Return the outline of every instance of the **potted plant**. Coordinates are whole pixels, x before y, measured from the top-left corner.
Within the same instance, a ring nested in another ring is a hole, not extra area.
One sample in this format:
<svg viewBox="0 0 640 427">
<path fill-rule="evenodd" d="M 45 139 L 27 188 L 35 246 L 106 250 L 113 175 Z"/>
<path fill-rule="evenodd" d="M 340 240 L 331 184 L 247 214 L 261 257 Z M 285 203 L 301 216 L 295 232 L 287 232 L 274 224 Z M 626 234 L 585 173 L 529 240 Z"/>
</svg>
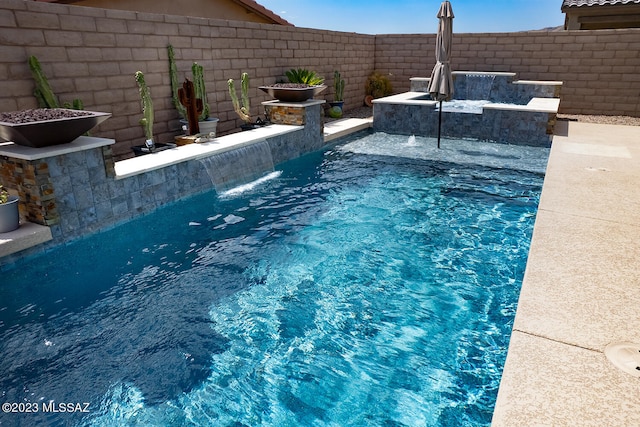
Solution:
<svg viewBox="0 0 640 427">
<path fill-rule="evenodd" d="M 334 96 L 334 101 L 330 103 L 329 116 L 333 118 L 338 118 L 342 117 L 343 112 L 345 80 L 341 78 L 340 72 L 336 70 L 334 73 L 334 87 L 335 91 Z"/>
<path fill-rule="evenodd" d="M 365 84 L 365 91 L 366 95 L 365 100 L 365 104 L 368 106 L 372 106 L 372 101 L 373 99 L 391 95 L 392 93 L 392 86 L 388 76 L 382 74 L 378 72 L 374 72 L 370 74 Z"/>
<path fill-rule="evenodd" d="M 316 95 L 322 92 L 326 87 L 323 83 L 325 78 L 317 76 L 315 72 L 305 69 L 291 69 L 286 72 L 289 83 L 279 83 L 269 86 L 261 86 L 260 89 L 282 102 L 303 102 L 313 98 Z"/>
<path fill-rule="evenodd" d="M 31 56 L 28 61 L 35 83 L 34 93 L 40 108 L 0 113 L 0 140 L 35 148 L 39 148 L 62 144 L 70 143 L 111 116 L 110 113 L 87 111 L 77 111 L 83 109 L 82 102 L 76 98 L 72 103 L 66 102 L 61 106 L 41 68 L 40 64 L 35 56 Z"/>
<path fill-rule="evenodd" d="M 175 147 L 175 144 L 168 144 L 160 143 L 156 144 L 153 139 L 153 131 L 154 113 L 150 90 L 146 84 L 143 73 L 140 71 L 135 72 L 135 79 L 138 85 L 141 101 L 141 105 L 143 113 L 143 117 L 139 122 L 142 126 L 144 130 L 146 140 L 144 145 L 134 146 L 132 148 L 136 156 L 142 155 L 164 150 Z"/>
<path fill-rule="evenodd" d="M 233 104 L 234 110 L 239 117 L 245 122 L 241 127 L 242 130 L 249 130 L 264 126 L 267 122 L 258 117 L 252 124 L 250 110 L 250 102 L 248 93 L 249 91 L 249 76 L 247 72 L 241 74 L 241 99 L 238 99 L 236 92 L 234 80 L 229 78 L 228 83 L 228 87 L 230 96 Z"/>
<path fill-rule="evenodd" d="M 212 138 L 215 137 L 216 130 L 219 119 L 210 117 L 210 107 L 208 103 L 207 94 L 205 87 L 204 74 L 203 67 L 196 62 L 192 63 L 192 70 L 195 95 L 197 99 L 201 99 L 203 108 L 198 118 L 199 134 L 203 134 Z"/>
<path fill-rule="evenodd" d="M 211 138 L 215 137 L 217 126 L 219 119 L 210 117 L 210 107 L 208 103 L 204 77 L 204 67 L 195 62 L 192 65 L 192 72 L 195 95 L 196 99 L 200 99 L 202 103 L 202 108 L 199 112 L 198 121 L 198 129 L 186 129 L 188 135 L 197 135 L 201 137 Z M 168 45 L 169 70 L 173 104 L 181 117 L 180 121 L 184 128 L 189 126 L 187 119 L 187 112 L 186 108 L 181 102 L 179 94 L 180 88 L 177 75 L 177 67 L 175 61 L 175 54 L 172 45 Z"/>
<path fill-rule="evenodd" d="M 15 230 L 19 227 L 19 209 L 18 204 L 19 198 L 16 196 L 9 195 L 8 191 L 0 184 L 0 233 L 6 233 Z"/>
</svg>

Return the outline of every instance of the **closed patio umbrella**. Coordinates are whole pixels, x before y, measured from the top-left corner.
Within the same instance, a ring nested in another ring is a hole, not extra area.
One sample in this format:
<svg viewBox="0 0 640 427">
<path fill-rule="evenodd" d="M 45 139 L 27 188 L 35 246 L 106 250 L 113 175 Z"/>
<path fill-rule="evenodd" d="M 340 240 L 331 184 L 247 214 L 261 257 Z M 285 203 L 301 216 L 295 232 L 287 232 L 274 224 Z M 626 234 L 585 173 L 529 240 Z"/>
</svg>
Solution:
<svg viewBox="0 0 640 427">
<path fill-rule="evenodd" d="M 454 14 L 451 5 L 449 1 L 443 1 L 437 15 L 439 22 L 436 40 L 436 63 L 432 72 L 428 90 L 433 99 L 440 102 L 439 109 L 438 138 L 438 148 L 440 148 L 441 127 L 442 119 L 442 102 L 445 100 L 450 100 L 454 92 L 452 74 L 450 64 L 450 59 L 452 40 L 452 30 Z"/>
</svg>

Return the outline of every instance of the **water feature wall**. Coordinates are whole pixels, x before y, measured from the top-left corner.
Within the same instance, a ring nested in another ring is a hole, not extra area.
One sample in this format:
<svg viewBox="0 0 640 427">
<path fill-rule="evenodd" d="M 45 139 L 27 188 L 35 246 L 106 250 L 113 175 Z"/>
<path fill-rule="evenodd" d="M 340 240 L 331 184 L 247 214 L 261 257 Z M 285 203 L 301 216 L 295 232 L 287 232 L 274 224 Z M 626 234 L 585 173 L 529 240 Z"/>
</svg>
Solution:
<svg viewBox="0 0 640 427">
<path fill-rule="evenodd" d="M 442 125 L 441 131 L 443 136 L 455 138 L 474 138 L 485 141 L 523 145 L 550 146 L 558 108 L 561 82 L 549 81 L 518 81 L 514 73 L 454 72 L 454 94 L 452 102 L 443 102 Z M 438 103 L 432 100 L 428 92 L 429 78 L 411 78 L 411 92 L 374 100 L 374 130 L 391 133 L 410 134 L 425 136 L 436 136 L 438 128 Z M 462 108 L 450 108 L 453 106 L 462 104 Z"/>
<path fill-rule="evenodd" d="M 207 143 L 191 144 L 114 163 L 111 148 L 116 141 L 103 138 L 81 137 L 71 143 L 39 149 L 11 144 L 0 144 L 0 183 L 19 195 L 22 225 L 17 231 L 0 235 L 0 268 L 27 254 L 35 253 L 145 214 L 165 204 L 215 188 L 219 190 L 241 182 L 248 182 L 273 169 L 275 165 L 322 147 L 324 142 L 321 112 L 324 101 L 309 101 L 297 105 L 298 119 L 302 126 L 276 124 L 259 129 L 224 136 Z M 52 240 L 15 254 L 4 250 L 5 241 L 9 242 L 25 228 L 25 224 L 47 226 Z"/>
<path fill-rule="evenodd" d="M 485 100 L 493 103 L 526 104 L 533 98 L 559 98 L 561 82 L 533 81 L 521 81 L 516 79 L 517 74 L 508 72 L 475 72 L 457 71 L 453 73 L 454 85 L 454 94 L 453 99 L 460 100 Z M 429 78 L 417 77 L 410 79 L 411 86 L 410 91 L 428 93 Z"/>
</svg>

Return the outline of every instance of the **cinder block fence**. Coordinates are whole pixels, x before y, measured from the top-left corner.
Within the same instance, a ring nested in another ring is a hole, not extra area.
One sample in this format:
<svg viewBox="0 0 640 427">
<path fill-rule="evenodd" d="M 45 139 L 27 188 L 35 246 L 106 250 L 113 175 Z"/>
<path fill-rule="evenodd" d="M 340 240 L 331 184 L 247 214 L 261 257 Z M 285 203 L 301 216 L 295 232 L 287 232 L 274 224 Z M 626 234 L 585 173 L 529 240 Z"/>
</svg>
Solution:
<svg viewBox="0 0 640 427">
<path fill-rule="evenodd" d="M 330 101 L 333 97 L 332 75 L 337 68 L 346 81 L 345 108 L 350 109 L 363 105 L 365 79 L 374 70 L 389 74 L 396 93 L 408 90 L 410 77 L 428 77 L 434 64 L 435 34 L 391 35 L 368 35 L 253 23 L 100 9 L 20 0 L 4 0 L 0 7 L 0 112 L 37 107 L 33 92 L 34 85 L 27 63 L 29 55 L 37 56 L 54 90 L 62 101 L 80 98 L 88 110 L 111 112 L 113 116 L 92 133 L 96 136 L 115 139 L 114 156 L 129 156 L 131 146 L 142 143 L 141 112 L 134 72 L 143 71 L 152 93 L 156 115 L 154 132 L 159 142 L 171 141 L 179 130 L 178 115 L 171 102 L 167 44 L 174 46 L 180 80 L 191 76 L 190 67 L 194 61 L 204 66 L 207 89 L 212 115 L 220 119 L 219 133 L 238 131 L 241 122 L 233 110 L 227 87 L 227 79 L 240 79 L 241 73 L 248 72 L 251 78 L 252 116 L 265 115 L 260 103 L 270 98 L 257 87 L 283 79 L 286 69 L 302 67 L 311 69 L 326 77 L 328 88 L 320 97 Z M 640 116 L 640 29 L 623 30 L 455 34 L 452 64 L 455 70 L 517 72 L 520 79 L 564 80 L 560 113 Z M 431 29 L 425 23 L 425 31 L 435 31 L 434 21 Z"/>
</svg>

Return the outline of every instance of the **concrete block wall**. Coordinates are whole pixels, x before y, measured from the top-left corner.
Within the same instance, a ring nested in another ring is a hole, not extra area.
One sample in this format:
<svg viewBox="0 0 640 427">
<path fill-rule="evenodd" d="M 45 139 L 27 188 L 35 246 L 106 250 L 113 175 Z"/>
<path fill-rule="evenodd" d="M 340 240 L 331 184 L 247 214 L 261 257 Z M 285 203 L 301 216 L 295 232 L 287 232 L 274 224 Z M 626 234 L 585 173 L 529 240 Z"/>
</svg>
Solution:
<svg viewBox="0 0 640 427">
<path fill-rule="evenodd" d="M 241 122 L 234 112 L 227 86 L 228 78 L 239 80 L 242 72 L 249 72 L 251 80 L 252 117 L 265 114 L 260 102 L 269 100 L 269 96 L 259 91 L 258 86 L 273 83 L 283 77 L 286 70 L 299 67 L 309 68 L 326 77 L 329 88 L 318 97 L 329 101 L 333 98 L 332 75 L 338 68 L 346 81 L 345 98 L 347 111 L 363 104 L 365 78 L 374 70 L 390 74 L 395 93 L 409 90 L 410 77 L 428 77 L 434 64 L 435 34 L 392 35 L 366 35 L 263 24 L 91 8 L 20 0 L 2 0 L 0 9 L 0 112 L 37 107 L 33 93 L 34 84 L 26 61 L 31 54 L 38 57 L 55 93 L 64 101 L 81 98 L 87 110 L 112 112 L 112 117 L 97 128 L 92 135 L 115 139 L 114 155 L 118 159 L 131 155 L 130 146 L 144 143 L 143 129 L 139 124 L 141 111 L 137 88 L 133 76 L 136 70 L 143 71 L 152 94 L 156 113 L 154 131 L 157 142 L 170 142 L 179 131 L 178 114 L 172 106 L 166 46 L 171 43 L 175 48 L 180 80 L 189 75 L 191 63 L 197 61 L 203 65 L 212 115 L 220 119 L 218 130 L 221 135 L 239 130 Z M 460 34 L 454 34 L 452 65 L 454 70 L 516 72 L 520 79 L 564 81 L 560 112 L 580 114 L 640 115 L 640 29 L 615 30 Z"/>
<path fill-rule="evenodd" d="M 564 82 L 561 93 L 560 112 L 572 114 L 595 114 L 640 116 L 640 29 L 632 29 L 550 32 L 538 31 L 503 33 L 454 34 L 451 63 L 453 70 L 471 71 L 516 72 L 520 80 L 555 80 Z M 395 93 L 409 90 L 411 77 L 429 77 L 435 61 L 434 55 L 435 35 L 376 35 L 376 70 L 390 75 Z"/>
<path fill-rule="evenodd" d="M 186 77 L 191 78 L 191 64 L 195 61 L 204 66 L 206 87 L 213 117 L 220 118 L 218 134 L 235 132 L 242 123 L 233 110 L 227 84 L 229 78 L 239 81 L 242 72 L 248 72 L 251 79 L 250 94 L 252 119 L 265 115 L 261 102 L 272 99 L 257 88 L 285 78 L 285 71 L 291 68 L 308 68 L 325 77 L 328 87 L 319 98 L 333 101 L 333 72 L 338 68 L 346 81 L 345 98 L 347 109 L 361 106 L 364 98 L 363 88 L 367 76 L 374 68 L 375 37 L 371 36 L 255 23 L 132 12 L 18 0 L 4 0 L 0 6 L 0 55 L 3 59 L 0 65 L 0 112 L 37 107 L 33 93 L 34 84 L 26 61 L 31 54 L 37 56 L 54 91 L 63 102 L 80 97 L 87 110 L 111 112 L 113 116 L 91 133 L 95 136 L 115 139 L 114 154 L 117 158 L 131 155 L 130 146 L 144 143 L 143 129 L 139 124 L 141 109 L 134 73 L 141 70 L 151 91 L 155 112 L 154 134 L 157 142 L 172 142 L 180 127 L 178 114 L 172 104 L 168 66 L 167 44 L 174 47 L 180 82 Z"/>
</svg>

